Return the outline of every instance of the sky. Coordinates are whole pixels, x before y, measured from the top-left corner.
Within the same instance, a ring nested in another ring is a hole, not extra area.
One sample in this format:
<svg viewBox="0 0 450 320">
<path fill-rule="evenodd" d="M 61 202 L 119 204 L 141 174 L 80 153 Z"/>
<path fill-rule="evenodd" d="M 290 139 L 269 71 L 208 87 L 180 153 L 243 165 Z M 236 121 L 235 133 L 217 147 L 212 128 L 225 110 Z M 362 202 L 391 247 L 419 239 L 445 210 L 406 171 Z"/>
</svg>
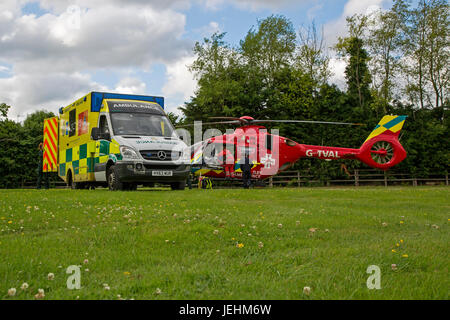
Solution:
<svg viewBox="0 0 450 320">
<path fill-rule="evenodd" d="M 225 41 L 236 47 L 251 27 L 257 26 L 257 20 L 276 14 L 283 15 L 293 23 L 295 29 L 315 23 L 318 28 L 323 28 L 326 44 L 331 47 L 339 37 L 346 34 L 345 16 L 391 7 L 392 0 L 0 0 L 0 101 L 10 105 L 9 118 L 22 122 L 28 113 L 42 109 L 54 112 L 92 91 L 99 91 L 164 96 L 166 112 L 180 113 L 177 108 L 194 96 L 196 82 L 187 68 L 195 59 L 192 49 L 195 43 L 217 32 L 226 32 Z M 332 82 L 342 86 L 345 62 L 332 58 L 331 65 L 333 73 Z"/>
</svg>

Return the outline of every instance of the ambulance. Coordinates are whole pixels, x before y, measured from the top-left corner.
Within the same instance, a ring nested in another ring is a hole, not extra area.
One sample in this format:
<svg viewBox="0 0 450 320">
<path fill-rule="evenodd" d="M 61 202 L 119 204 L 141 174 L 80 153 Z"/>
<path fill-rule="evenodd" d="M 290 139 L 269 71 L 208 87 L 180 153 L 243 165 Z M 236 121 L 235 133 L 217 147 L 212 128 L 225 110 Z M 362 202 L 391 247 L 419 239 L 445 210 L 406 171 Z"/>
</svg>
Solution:
<svg viewBox="0 0 450 320">
<path fill-rule="evenodd" d="M 43 171 L 48 172 L 55 172 L 73 189 L 92 188 L 98 186 L 107 187 L 111 190 L 135 190 L 138 185 L 152 186 L 156 183 L 168 185 L 174 190 L 184 190 L 190 169 L 190 150 L 177 135 L 172 124 L 164 111 L 164 97 L 97 92 L 91 92 L 68 106 L 59 110 L 59 116 L 44 120 L 44 154 Z"/>
</svg>

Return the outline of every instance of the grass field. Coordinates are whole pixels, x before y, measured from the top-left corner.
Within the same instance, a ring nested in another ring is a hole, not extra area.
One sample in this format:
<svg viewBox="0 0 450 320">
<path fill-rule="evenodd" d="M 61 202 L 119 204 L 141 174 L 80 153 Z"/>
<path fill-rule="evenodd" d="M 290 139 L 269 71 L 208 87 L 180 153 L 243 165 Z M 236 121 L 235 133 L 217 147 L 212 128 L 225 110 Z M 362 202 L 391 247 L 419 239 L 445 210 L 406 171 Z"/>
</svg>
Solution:
<svg viewBox="0 0 450 320">
<path fill-rule="evenodd" d="M 448 299 L 449 285 L 449 257 L 450 189 L 446 187 L 370 187 L 355 188 L 325 188 L 230 190 L 139 190 L 135 192 L 111 192 L 104 190 L 0 190 L 0 298 L 5 299 L 34 299 L 39 288 L 44 289 L 46 299 L 118 299 L 118 294 L 124 299 Z M 66 268 L 71 265 L 81 265 L 81 290 L 68 290 Z M 369 290 L 366 285 L 368 265 L 378 265 L 381 270 L 381 290 Z M 312 288 L 309 296 L 302 291 L 305 286 Z M 10 288 L 17 288 L 14 296 L 7 295 Z M 25 291 L 20 288 L 25 281 L 30 286 Z M 49 272 L 54 274 L 54 280 L 47 279 Z"/>
</svg>

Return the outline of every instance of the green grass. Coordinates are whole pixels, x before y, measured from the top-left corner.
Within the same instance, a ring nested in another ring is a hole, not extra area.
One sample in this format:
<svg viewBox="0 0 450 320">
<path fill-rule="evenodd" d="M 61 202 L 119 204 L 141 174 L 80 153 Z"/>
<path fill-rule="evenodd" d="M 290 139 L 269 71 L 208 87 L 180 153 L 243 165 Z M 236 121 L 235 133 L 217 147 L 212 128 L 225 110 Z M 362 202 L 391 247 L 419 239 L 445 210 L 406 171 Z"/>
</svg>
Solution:
<svg viewBox="0 0 450 320">
<path fill-rule="evenodd" d="M 449 279 L 449 247 L 450 189 L 445 187 L 325 188 L 230 190 L 139 190 L 135 192 L 111 192 L 104 190 L 0 190 L 0 298 L 5 299 L 33 299 L 39 287 L 45 290 L 45 299 L 113 299 L 121 298 L 132 299 L 448 299 Z M 66 268 L 70 265 L 81 265 L 81 290 L 68 290 Z M 378 265 L 381 269 L 381 290 L 369 290 L 366 285 L 368 265 Z M 7 296 L 8 288 L 17 288 L 15 297 Z M 309 297 L 302 292 L 305 286 L 312 287 Z M 24 281 L 30 285 L 26 291 L 19 289 Z M 55 280 L 47 280 L 48 273 L 55 273 Z M 108 284 L 111 290 L 105 290 L 102 284 Z M 391 264 L 397 264 L 397 270 L 392 270 Z"/>
</svg>

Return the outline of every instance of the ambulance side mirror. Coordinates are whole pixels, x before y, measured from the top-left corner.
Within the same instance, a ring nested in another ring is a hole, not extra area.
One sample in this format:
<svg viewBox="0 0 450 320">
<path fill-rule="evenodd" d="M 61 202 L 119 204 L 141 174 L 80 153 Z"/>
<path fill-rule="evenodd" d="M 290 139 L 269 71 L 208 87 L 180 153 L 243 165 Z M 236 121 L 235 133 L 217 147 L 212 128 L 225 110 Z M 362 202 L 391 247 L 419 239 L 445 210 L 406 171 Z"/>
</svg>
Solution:
<svg viewBox="0 0 450 320">
<path fill-rule="evenodd" d="M 96 127 L 93 127 L 91 131 L 91 136 L 92 140 L 106 140 L 110 141 L 111 139 L 110 133 L 108 132 L 105 133 L 101 133 L 100 128 Z"/>
<path fill-rule="evenodd" d="M 100 128 L 96 127 L 95 127 L 93 128 L 92 128 L 91 132 L 91 136 L 92 140 L 99 140 L 100 138 Z"/>
</svg>

